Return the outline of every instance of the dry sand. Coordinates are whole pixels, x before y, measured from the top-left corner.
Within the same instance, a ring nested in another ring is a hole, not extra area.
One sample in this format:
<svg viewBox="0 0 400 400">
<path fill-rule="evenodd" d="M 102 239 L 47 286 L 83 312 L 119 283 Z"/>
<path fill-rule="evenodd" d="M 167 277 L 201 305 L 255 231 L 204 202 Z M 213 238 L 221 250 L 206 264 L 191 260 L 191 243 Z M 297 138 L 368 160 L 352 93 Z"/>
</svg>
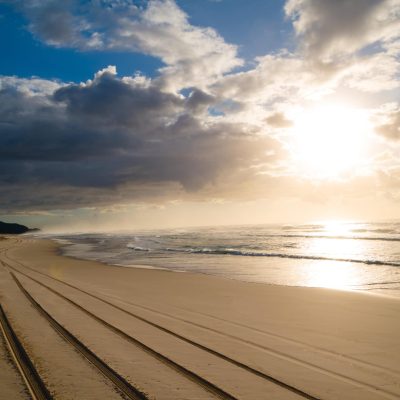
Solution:
<svg viewBox="0 0 400 400">
<path fill-rule="evenodd" d="M 28 302 L 8 272 L 13 271 L 24 287 L 43 308 L 105 362 L 150 399 L 208 399 L 217 398 L 208 385 L 218 388 L 221 398 L 252 399 L 392 399 L 400 399 L 400 300 L 376 295 L 322 289 L 300 288 L 246 283 L 209 276 L 147 269 L 117 267 L 60 256 L 57 245 L 49 241 L 25 238 L 0 240 L 0 301 L 13 323 L 35 365 L 56 399 L 104 399 L 121 398 L 111 383 L 62 339 Z M 0 396 L 20 381 L 14 370 L 8 368 L 7 379 L 0 377 Z M 0 366 L 7 364 L 4 351 L 0 351 Z M 174 368 L 164 360 L 172 360 Z M 79 308 L 65 298 L 83 307 Z M 190 371 L 191 377 L 181 371 Z"/>
</svg>

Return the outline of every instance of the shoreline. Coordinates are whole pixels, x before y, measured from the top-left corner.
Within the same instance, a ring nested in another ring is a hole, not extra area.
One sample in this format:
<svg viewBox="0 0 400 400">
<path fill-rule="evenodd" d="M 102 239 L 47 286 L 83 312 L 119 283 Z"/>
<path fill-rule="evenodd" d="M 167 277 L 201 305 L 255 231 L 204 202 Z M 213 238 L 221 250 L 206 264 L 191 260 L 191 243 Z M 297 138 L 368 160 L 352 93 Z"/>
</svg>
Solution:
<svg viewBox="0 0 400 400">
<path fill-rule="evenodd" d="M 306 395 L 316 399 L 387 399 L 400 397 L 400 346 L 398 339 L 400 332 L 400 303 L 398 299 L 378 294 L 320 288 L 283 286 L 263 284 L 259 285 L 198 273 L 171 274 L 164 270 L 137 268 L 112 268 L 107 264 L 61 256 L 55 242 L 25 237 L 0 241 L 0 301 L 16 327 L 46 383 L 52 392 L 77 393 L 72 398 L 96 398 L 104 389 L 104 382 L 80 358 L 72 357 L 69 348 L 31 308 L 9 275 L 8 269 L 13 272 L 21 284 L 46 311 L 131 384 L 152 398 L 163 399 L 210 399 L 212 385 L 236 398 L 257 400 L 266 396 L 276 399 L 301 399 Z M 211 384 L 206 390 L 195 382 L 199 378 L 188 379 L 164 364 L 163 356 Z M 133 338 L 162 356 L 157 359 L 129 343 L 114 332 L 120 332 Z M 109 325 L 101 324 L 67 301 L 66 297 Z M 44 348 L 40 339 L 45 336 L 49 340 Z M 0 379 L 0 388 L 8 384 Z M 83 382 L 93 382 L 85 389 Z"/>
<path fill-rule="evenodd" d="M 282 287 L 305 288 L 330 290 L 344 292 L 356 293 L 375 296 L 387 297 L 393 299 L 398 299 L 400 302 L 400 295 L 388 293 L 390 294 L 384 293 L 384 289 L 363 289 L 345 288 L 320 286 L 302 285 L 300 284 L 296 285 L 273 283 L 261 281 L 247 280 L 233 276 L 221 275 L 199 271 L 176 270 L 166 267 L 143 264 L 134 264 L 126 265 L 88 258 L 82 256 L 69 254 L 64 248 L 75 245 L 72 243 L 64 244 L 57 239 L 49 238 L 45 239 L 34 237 L 39 240 L 48 240 L 52 242 L 57 246 L 58 250 L 57 254 L 62 257 L 66 257 L 75 260 L 88 261 L 103 264 L 112 267 L 134 268 L 141 269 L 167 271 L 165 272 L 181 273 L 197 275 L 201 275 L 230 280 L 253 284 Z"/>
</svg>

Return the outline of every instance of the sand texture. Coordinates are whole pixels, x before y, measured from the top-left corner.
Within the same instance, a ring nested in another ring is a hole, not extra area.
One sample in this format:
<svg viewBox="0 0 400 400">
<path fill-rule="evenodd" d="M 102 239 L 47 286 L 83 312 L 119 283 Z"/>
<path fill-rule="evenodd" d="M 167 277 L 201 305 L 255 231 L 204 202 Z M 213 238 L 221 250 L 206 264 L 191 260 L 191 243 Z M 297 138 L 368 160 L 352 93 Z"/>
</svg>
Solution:
<svg viewBox="0 0 400 400">
<path fill-rule="evenodd" d="M 30 398 L 28 393 L 25 388 L 23 381 L 17 370 L 13 364 L 13 361 L 6 347 L 6 344 L 2 335 L 0 333 L 0 398 L 2 399 L 25 400 L 29 400 Z"/>
<path fill-rule="evenodd" d="M 55 242 L 26 238 L 0 240 L 0 300 L 31 360 L 55 399 L 110 399 L 125 398 L 116 385 L 57 332 L 33 302 L 37 304 L 106 365 L 146 399 L 272 399 L 370 400 L 400 399 L 400 300 L 377 295 L 321 289 L 277 286 L 239 282 L 210 276 L 146 269 L 118 267 L 61 256 Z M 0 340 L 0 368 L 7 372 L 0 377 L 0 398 L 27 398 L 20 377 L 10 363 L 4 343 Z M 4 397 L 3 393 L 16 393 L 14 397 Z"/>
</svg>

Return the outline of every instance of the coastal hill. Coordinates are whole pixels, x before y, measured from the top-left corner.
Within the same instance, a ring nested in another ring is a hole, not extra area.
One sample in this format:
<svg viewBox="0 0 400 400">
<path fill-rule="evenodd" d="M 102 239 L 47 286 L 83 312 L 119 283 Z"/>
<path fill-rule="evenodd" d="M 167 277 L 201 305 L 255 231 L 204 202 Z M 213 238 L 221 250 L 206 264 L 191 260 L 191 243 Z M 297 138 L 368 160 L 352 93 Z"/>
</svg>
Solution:
<svg viewBox="0 0 400 400">
<path fill-rule="evenodd" d="M 0 234 L 22 234 L 31 231 L 36 231 L 36 229 L 31 229 L 23 225 L 18 224 L 14 223 L 7 223 L 0 221 Z"/>
</svg>

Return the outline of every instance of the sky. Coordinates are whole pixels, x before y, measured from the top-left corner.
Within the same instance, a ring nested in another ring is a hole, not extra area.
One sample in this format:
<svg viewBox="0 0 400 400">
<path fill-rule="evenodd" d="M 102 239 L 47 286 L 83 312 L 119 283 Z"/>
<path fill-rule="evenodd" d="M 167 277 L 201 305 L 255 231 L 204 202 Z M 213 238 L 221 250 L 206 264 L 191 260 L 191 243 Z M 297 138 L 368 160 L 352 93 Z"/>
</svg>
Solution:
<svg viewBox="0 0 400 400">
<path fill-rule="evenodd" d="M 377 221 L 400 218 L 400 0 L 92 0 L 0 0 L 0 220 L 19 222 L 49 230 L 109 230 L 228 224 L 289 223 L 329 220 L 350 220 Z"/>
</svg>

